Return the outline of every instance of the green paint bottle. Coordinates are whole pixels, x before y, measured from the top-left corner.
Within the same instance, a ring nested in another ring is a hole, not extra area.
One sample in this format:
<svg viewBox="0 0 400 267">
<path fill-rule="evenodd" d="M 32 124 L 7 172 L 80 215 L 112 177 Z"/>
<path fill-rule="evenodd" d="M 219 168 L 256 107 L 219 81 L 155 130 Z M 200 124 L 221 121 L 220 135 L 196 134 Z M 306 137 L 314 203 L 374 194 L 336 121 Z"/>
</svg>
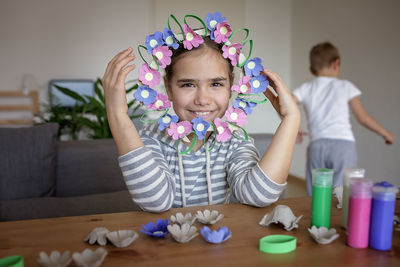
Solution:
<svg viewBox="0 0 400 267">
<path fill-rule="evenodd" d="M 322 226 L 330 229 L 331 202 L 332 192 L 332 188 L 333 170 L 325 168 L 318 168 L 312 170 L 312 203 L 311 222 L 311 226 L 321 227 Z"/>
</svg>

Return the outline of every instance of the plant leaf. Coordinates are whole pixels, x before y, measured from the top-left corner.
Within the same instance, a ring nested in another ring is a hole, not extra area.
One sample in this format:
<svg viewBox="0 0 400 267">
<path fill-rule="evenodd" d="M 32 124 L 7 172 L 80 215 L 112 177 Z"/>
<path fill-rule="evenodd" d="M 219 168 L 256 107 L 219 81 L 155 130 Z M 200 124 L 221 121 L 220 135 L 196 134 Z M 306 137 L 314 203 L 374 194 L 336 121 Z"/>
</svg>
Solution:
<svg viewBox="0 0 400 267">
<path fill-rule="evenodd" d="M 54 85 L 59 91 L 68 96 L 69 96 L 74 99 L 83 103 L 86 103 L 85 99 L 82 96 L 75 92 L 67 88 L 59 86 L 55 84 Z"/>
</svg>

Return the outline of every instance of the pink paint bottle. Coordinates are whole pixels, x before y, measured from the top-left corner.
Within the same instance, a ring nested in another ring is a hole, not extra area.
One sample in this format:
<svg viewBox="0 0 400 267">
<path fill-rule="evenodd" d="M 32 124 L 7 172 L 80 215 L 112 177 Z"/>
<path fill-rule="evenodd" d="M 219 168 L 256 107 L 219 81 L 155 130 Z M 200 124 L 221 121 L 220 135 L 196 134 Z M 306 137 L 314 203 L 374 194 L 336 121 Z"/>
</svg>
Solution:
<svg viewBox="0 0 400 267">
<path fill-rule="evenodd" d="M 350 194 L 348 216 L 348 226 L 347 245 L 356 248 L 364 248 L 368 247 L 371 206 L 372 191 L 372 187 L 373 183 L 369 180 L 364 178 L 353 178 L 350 182 Z"/>
</svg>

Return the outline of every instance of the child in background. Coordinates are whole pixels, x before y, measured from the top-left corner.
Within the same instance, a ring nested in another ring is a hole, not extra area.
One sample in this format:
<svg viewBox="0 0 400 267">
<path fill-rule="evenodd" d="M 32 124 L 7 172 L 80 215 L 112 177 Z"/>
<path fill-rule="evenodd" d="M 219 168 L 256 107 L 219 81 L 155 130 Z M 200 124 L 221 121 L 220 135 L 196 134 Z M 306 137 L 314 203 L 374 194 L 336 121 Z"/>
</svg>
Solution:
<svg viewBox="0 0 400 267">
<path fill-rule="evenodd" d="M 393 134 L 380 125 L 364 108 L 359 97 L 361 93 L 359 89 L 350 82 L 346 80 L 339 79 L 340 62 L 340 58 L 338 50 L 335 46 L 328 42 L 324 42 L 316 45 L 310 50 L 310 71 L 316 78 L 309 82 L 305 83 L 293 91 L 293 95 L 296 102 L 300 103 L 304 106 L 308 120 L 308 126 L 311 138 L 307 153 L 306 178 L 308 195 L 312 195 L 312 169 L 319 168 L 329 168 L 334 170 L 333 183 L 333 188 L 341 186 L 344 167 L 357 167 L 357 154 L 355 144 L 355 139 L 351 128 L 349 106 L 359 123 L 368 129 L 382 136 L 387 144 L 392 144 L 394 138 Z M 299 135 L 303 134 L 300 130 Z"/>
</svg>

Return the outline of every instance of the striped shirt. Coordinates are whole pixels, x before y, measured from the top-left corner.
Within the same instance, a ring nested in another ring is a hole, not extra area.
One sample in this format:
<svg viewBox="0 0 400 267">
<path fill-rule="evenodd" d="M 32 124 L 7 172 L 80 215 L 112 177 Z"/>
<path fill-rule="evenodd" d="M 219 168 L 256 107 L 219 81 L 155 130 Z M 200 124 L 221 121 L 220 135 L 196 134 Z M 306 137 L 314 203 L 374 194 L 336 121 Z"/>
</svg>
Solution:
<svg viewBox="0 0 400 267">
<path fill-rule="evenodd" d="M 238 201 L 245 204 L 261 207 L 266 206 L 276 201 L 284 189 L 286 184 L 278 184 L 271 180 L 262 170 L 258 164 L 259 156 L 251 138 L 247 141 L 232 138 L 225 142 L 216 142 L 214 148 L 209 152 L 210 158 L 209 162 L 210 170 L 212 203 L 209 203 L 208 188 L 206 174 L 206 150 L 203 145 L 198 151 L 192 151 L 181 156 L 184 178 L 185 199 L 187 206 L 197 206 Z M 144 127 L 139 133 L 145 146 L 131 151 L 118 158 L 125 182 L 134 202 L 140 206 L 143 210 L 153 212 L 162 212 L 171 208 L 182 207 L 182 198 L 178 156 L 178 151 L 186 150 L 187 146 L 174 140 L 164 131 L 159 131 L 155 123 Z M 206 142 L 211 148 L 214 137 L 213 133 Z"/>
</svg>

